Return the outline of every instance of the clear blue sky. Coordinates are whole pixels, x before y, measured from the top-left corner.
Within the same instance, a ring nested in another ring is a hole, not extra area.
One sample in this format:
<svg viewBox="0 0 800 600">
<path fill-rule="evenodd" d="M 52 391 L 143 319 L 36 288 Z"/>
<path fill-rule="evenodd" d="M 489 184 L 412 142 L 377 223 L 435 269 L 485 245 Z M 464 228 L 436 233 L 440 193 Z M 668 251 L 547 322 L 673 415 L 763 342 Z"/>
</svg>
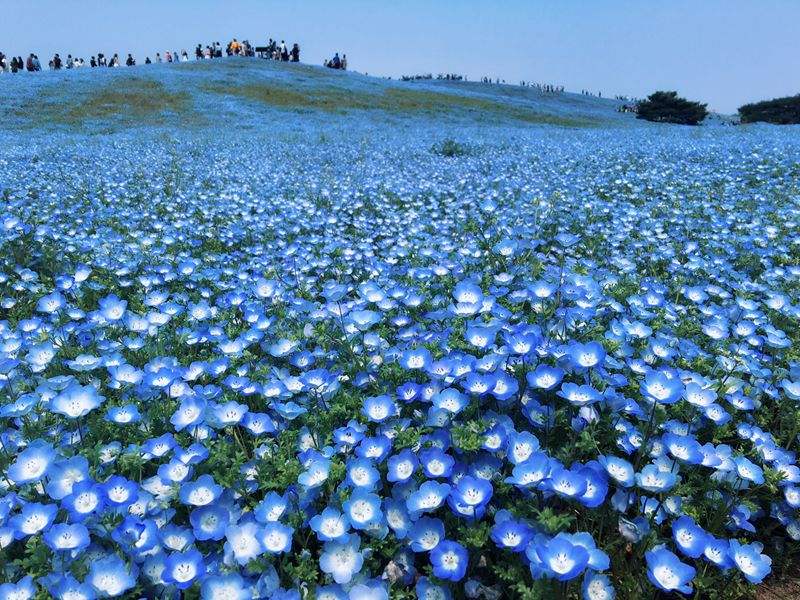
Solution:
<svg viewBox="0 0 800 600">
<path fill-rule="evenodd" d="M 346 52 L 352 69 L 379 75 L 428 72 L 461 72 L 472 78 L 489 75 L 515 83 L 522 79 L 563 84 L 570 90 L 602 90 L 604 95 L 622 94 L 642 96 L 656 89 L 674 89 L 691 98 L 706 101 L 714 109 L 729 113 L 745 101 L 800 93 L 800 0 L 384 0 L 215 0 L 27 0 L 0 0 L 0 49 L 8 55 L 35 52 L 45 61 L 55 52 L 88 58 L 98 51 L 132 53 L 141 61 L 157 51 L 191 49 L 199 42 L 226 41 L 235 36 L 260 43 L 270 36 L 301 44 L 303 62 L 319 63 L 335 51 Z"/>
</svg>

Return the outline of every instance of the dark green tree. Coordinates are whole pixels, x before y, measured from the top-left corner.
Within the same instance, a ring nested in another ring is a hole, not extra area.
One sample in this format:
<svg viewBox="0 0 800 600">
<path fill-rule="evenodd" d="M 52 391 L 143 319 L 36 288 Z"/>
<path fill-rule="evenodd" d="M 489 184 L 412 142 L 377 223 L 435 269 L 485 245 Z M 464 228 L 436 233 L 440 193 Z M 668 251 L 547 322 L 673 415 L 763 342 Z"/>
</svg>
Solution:
<svg viewBox="0 0 800 600">
<path fill-rule="evenodd" d="M 638 111 L 637 118 L 644 119 L 649 121 L 691 125 L 698 125 L 708 114 L 707 105 L 681 98 L 675 91 L 656 91 L 645 100 L 638 103 Z"/>
<path fill-rule="evenodd" d="M 740 117 L 742 123 L 764 122 L 776 124 L 800 124 L 800 94 L 795 96 L 779 98 L 743 105 L 738 110 Z"/>
</svg>

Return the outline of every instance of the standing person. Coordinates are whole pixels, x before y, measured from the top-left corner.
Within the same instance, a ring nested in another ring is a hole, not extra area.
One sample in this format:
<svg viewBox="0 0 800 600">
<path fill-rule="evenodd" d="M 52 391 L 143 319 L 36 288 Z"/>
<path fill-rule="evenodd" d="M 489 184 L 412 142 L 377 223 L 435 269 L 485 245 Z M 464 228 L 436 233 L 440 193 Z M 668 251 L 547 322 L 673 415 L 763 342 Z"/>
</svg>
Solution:
<svg viewBox="0 0 800 600">
<path fill-rule="evenodd" d="M 38 72 L 41 71 L 41 63 L 37 55 L 33 54 L 33 62 L 34 70 Z"/>
<path fill-rule="evenodd" d="M 135 65 L 135 61 L 131 53 L 129 53 L 126 60 L 126 66 L 130 67 Z"/>
<path fill-rule="evenodd" d="M 18 65 L 16 57 L 12 57 L 10 64 L 11 72 L 13 73 L 17 73 L 18 71 Z"/>
<path fill-rule="evenodd" d="M 25 65 L 26 69 L 29 73 L 34 71 L 33 60 L 33 54 L 31 53 L 26 60 L 26 64 Z"/>
<path fill-rule="evenodd" d="M 299 62 L 300 52 L 299 45 L 296 43 L 294 43 L 291 52 L 291 61 L 294 62 Z"/>
<path fill-rule="evenodd" d="M 201 44 L 197 44 L 197 45 L 195 49 L 195 54 L 196 60 L 201 60 L 203 57 L 203 52 Z"/>
<path fill-rule="evenodd" d="M 162 58 L 159 52 L 157 52 L 156 55 L 156 63 L 159 64 L 163 62 L 162 59 Z"/>
<path fill-rule="evenodd" d="M 54 70 L 60 70 L 62 67 L 62 60 L 59 55 L 60 54 L 56 53 L 53 59 L 53 66 Z"/>
<path fill-rule="evenodd" d="M 66 68 L 71 70 L 74 66 L 73 58 L 72 58 L 71 54 L 68 54 L 66 61 Z"/>
<path fill-rule="evenodd" d="M 165 59 L 167 63 L 171 63 L 173 62 L 172 57 L 172 55 L 170 51 L 166 51 L 165 55 Z"/>
<path fill-rule="evenodd" d="M 90 60 L 90 67 L 92 68 L 96 68 L 97 66 L 97 62 L 95 56 L 92 56 Z"/>
<path fill-rule="evenodd" d="M 343 54 L 341 60 L 341 69 L 343 70 L 347 70 L 347 59 L 346 54 Z"/>
</svg>

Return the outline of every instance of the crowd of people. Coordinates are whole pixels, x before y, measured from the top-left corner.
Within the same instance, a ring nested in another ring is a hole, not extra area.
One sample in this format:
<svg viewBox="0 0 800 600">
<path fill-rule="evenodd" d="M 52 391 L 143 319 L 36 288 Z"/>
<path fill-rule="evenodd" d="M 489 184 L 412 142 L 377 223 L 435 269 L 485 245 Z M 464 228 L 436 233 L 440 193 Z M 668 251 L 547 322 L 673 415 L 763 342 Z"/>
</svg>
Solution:
<svg viewBox="0 0 800 600">
<path fill-rule="evenodd" d="M 240 41 L 234 38 L 225 46 L 217 42 L 206 44 L 197 44 L 194 51 L 194 60 L 203 60 L 217 58 L 224 56 L 238 56 L 253 57 L 257 55 L 267 58 L 289 62 L 300 62 L 300 48 L 296 42 L 289 50 L 283 40 L 279 43 L 271 38 L 267 46 L 257 48 L 247 40 Z M 69 53 L 65 59 L 58 52 L 47 63 L 48 70 L 74 69 L 88 66 L 92 68 L 107 67 L 134 66 L 138 64 L 131 52 L 123 61 L 116 52 L 109 59 L 104 53 L 97 53 L 87 61 L 81 57 L 74 57 Z M 10 58 L 0 51 L 0 72 L 16 73 L 26 71 L 30 72 L 43 71 L 43 66 L 37 55 L 32 53 L 25 60 L 20 56 Z M 179 51 L 157 52 L 152 60 L 148 55 L 143 64 L 188 62 L 191 58 L 186 49 Z M 335 59 L 339 61 L 339 66 L 334 68 L 346 68 L 346 56 L 339 60 L 337 54 Z"/>
<path fill-rule="evenodd" d="M 255 49 L 259 56 L 263 58 L 285 62 L 300 62 L 300 49 L 298 44 L 295 42 L 290 50 L 283 39 L 279 45 L 277 41 L 270 38 L 268 44 L 263 47 L 259 47 Z"/>
<path fill-rule="evenodd" d="M 322 65 L 328 68 L 335 69 L 347 70 L 347 57 L 344 53 L 340 59 L 339 55 L 337 51 L 332 59 L 326 59 Z"/>
<path fill-rule="evenodd" d="M 440 73 L 435 76 L 431 74 L 403 75 L 400 77 L 401 81 L 433 80 L 434 79 L 438 80 L 457 81 L 466 81 L 468 77 L 458 74 L 448 73 L 444 74 Z"/>
</svg>

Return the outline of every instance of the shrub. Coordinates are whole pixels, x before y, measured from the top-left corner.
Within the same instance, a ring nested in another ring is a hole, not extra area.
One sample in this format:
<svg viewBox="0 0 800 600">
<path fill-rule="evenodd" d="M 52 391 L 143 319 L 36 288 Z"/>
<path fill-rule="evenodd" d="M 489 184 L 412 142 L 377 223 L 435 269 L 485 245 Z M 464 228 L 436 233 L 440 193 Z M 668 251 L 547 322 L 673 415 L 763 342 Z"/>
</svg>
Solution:
<svg viewBox="0 0 800 600">
<path fill-rule="evenodd" d="M 468 155 L 470 151 L 467 146 L 451 139 L 446 140 L 433 146 L 431 150 L 434 153 L 446 157 L 455 157 Z"/>
<path fill-rule="evenodd" d="M 753 103 L 745 104 L 738 109 L 740 117 L 742 123 L 765 122 L 775 124 L 800 124 L 800 94 L 789 97 L 785 97 Z"/>
<path fill-rule="evenodd" d="M 645 100 L 639 102 L 637 118 L 653 121 L 689 125 L 696 125 L 705 119 L 708 114 L 707 105 L 687 100 L 678 96 L 676 91 L 656 91 Z"/>
</svg>

